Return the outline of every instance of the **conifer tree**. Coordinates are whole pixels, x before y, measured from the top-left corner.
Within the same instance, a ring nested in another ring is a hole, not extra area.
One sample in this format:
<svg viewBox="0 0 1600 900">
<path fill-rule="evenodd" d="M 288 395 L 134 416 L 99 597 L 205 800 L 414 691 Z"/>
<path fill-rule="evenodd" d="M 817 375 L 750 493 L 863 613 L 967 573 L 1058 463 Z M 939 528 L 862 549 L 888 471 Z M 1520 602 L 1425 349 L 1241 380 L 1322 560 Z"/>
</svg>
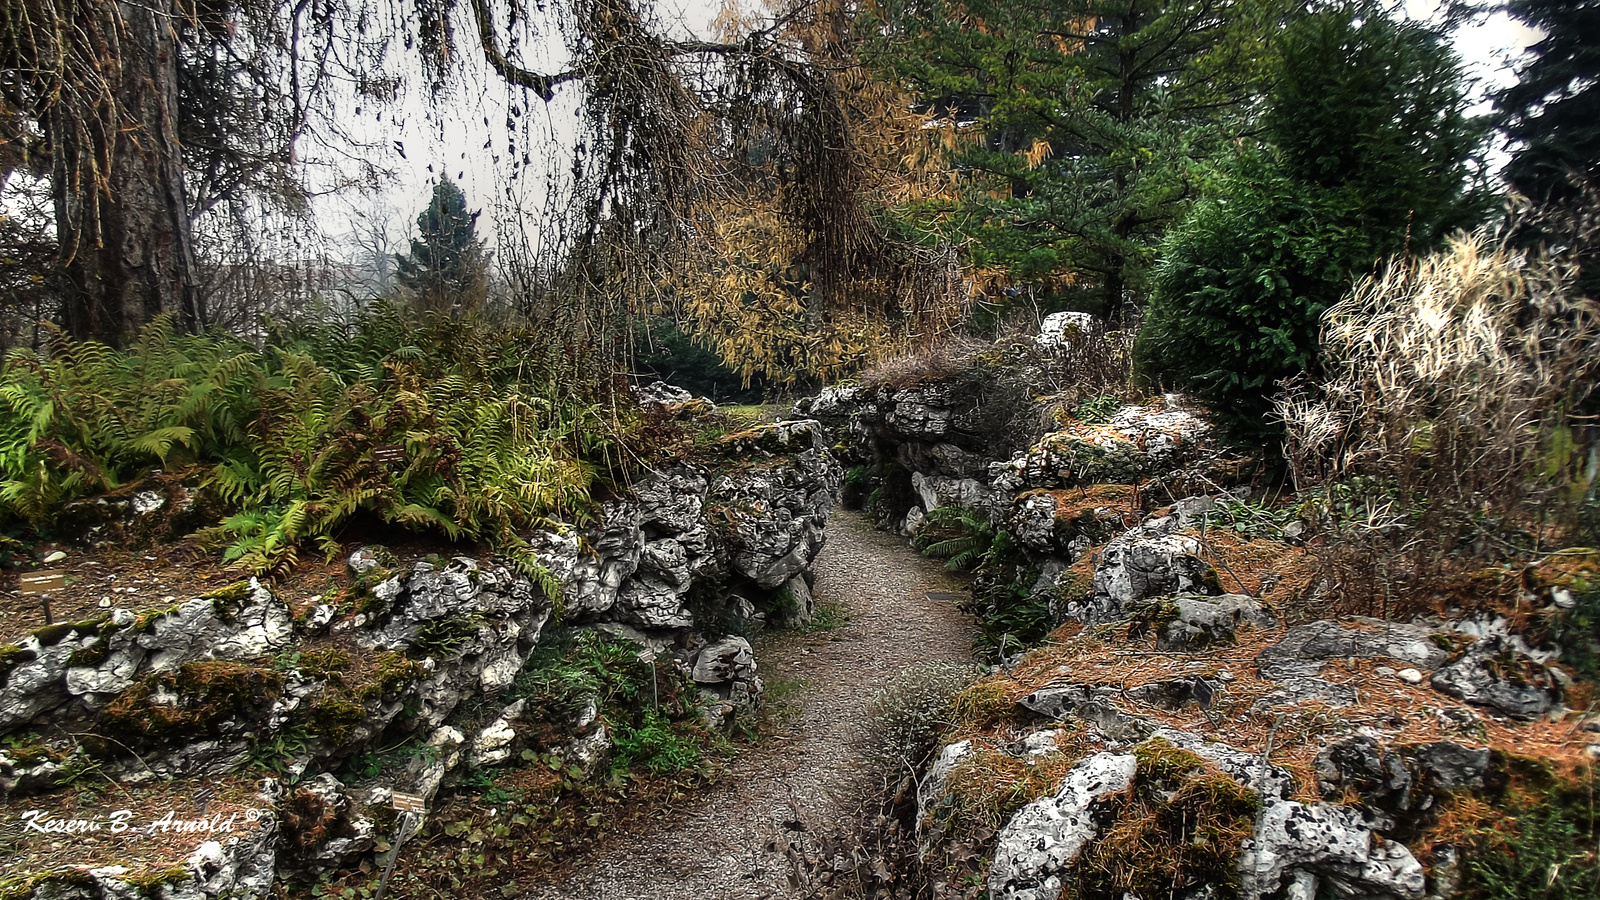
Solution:
<svg viewBox="0 0 1600 900">
<path fill-rule="evenodd" d="M 1577 189 L 1568 181 L 1568 172 L 1600 176 L 1600 0 L 1511 0 L 1504 7 L 1513 17 L 1543 32 L 1544 38 L 1531 48 L 1533 59 L 1520 69 L 1518 83 L 1500 92 L 1495 101 L 1507 136 L 1521 144 L 1503 173 L 1507 181 L 1520 193 L 1537 202 L 1559 201 L 1574 196 Z"/>
<path fill-rule="evenodd" d="M 1269 146 L 1245 153 L 1225 170 L 1215 197 L 1199 204 L 1165 241 L 1149 315 L 1134 352 L 1144 374 L 1197 394 L 1234 433 L 1255 439 L 1277 430 L 1264 419 L 1281 379 L 1317 368 L 1320 316 L 1349 290 L 1355 278 L 1386 256 L 1428 251 L 1456 228 L 1474 225 L 1485 211 L 1486 193 L 1470 177 L 1487 125 L 1468 117 L 1460 64 L 1443 36 L 1420 23 L 1396 20 L 1375 6 L 1357 3 L 1316 12 L 1296 22 L 1280 41 L 1282 53 L 1263 127 Z"/>
<path fill-rule="evenodd" d="M 396 273 L 400 282 L 410 293 L 419 310 L 445 312 L 457 315 L 473 310 L 481 303 L 486 292 L 487 253 L 474 231 L 478 213 L 467 211 L 464 193 L 447 176 L 435 186 L 431 199 L 416 220 L 419 237 L 411 240 L 411 254 L 399 256 L 396 261 Z"/>
</svg>

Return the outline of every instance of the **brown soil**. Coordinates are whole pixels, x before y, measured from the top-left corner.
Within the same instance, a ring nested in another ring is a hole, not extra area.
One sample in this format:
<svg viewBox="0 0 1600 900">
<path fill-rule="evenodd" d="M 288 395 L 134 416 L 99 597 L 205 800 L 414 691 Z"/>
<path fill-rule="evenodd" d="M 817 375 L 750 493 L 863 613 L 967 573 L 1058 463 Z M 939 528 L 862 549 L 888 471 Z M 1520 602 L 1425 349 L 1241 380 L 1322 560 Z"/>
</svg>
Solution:
<svg viewBox="0 0 1600 900">
<path fill-rule="evenodd" d="M 861 747 L 868 723 L 867 705 L 882 684 L 907 665 L 926 660 L 968 661 L 974 632 L 969 619 L 950 604 L 927 599 L 928 592 L 961 588 L 936 562 L 918 557 L 901 537 L 875 532 L 859 514 L 835 512 L 827 545 L 817 562 L 815 593 L 820 603 L 843 602 L 851 612 L 848 624 L 838 631 L 778 638 L 757 646 L 758 663 L 765 679 L 801 679 L 806 685 L 798 718 L 786 735 L 735 760 L 727 778 L 665 824 L 612 835 L 601 850 L 575 860 L 569 870 L 527 896 L 543 900 L 733 900 L 792 896 L 783 857 L 765 850 L 768 841 L 801 824 L 814 831 L 848 822 L 878 783 Z"/>
</svg>

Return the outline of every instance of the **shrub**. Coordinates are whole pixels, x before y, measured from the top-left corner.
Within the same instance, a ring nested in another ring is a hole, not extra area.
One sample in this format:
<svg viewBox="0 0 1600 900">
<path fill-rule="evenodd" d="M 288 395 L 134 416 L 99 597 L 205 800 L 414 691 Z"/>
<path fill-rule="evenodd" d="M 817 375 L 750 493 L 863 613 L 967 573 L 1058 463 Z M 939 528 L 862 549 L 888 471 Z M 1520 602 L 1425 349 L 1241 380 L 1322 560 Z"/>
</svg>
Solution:
<svg viewBox="0 0 1600 900">
<path fill-rule="evenodd" d="M 916 771 L 932 749 L 934 741 L 941 730 L 950 724 L 948 713 L 951 699 L 981 675 L 977 666 L 947 662 L 922 662 L 907 667 L 888 681 L 875 695 L 869 705 L 870 729 L 870 750 L 879 761 L 896 770 L 907 772 Z"/>
<path fill-rule="evenodd" d="M 1483 125 L 1464 117 L 1465 99 L 1458 63 L 1442 36 L 1415 22 L 1400 22 L 1370 4 L 1345 4 L 1303 16 L 1283 33 L 1274 89 L 1263 123 L 1270 150 L 1246 153 L 1221 175 L 1215 196 L 1195 207 L 1189 219 L 1169 234 L 1154 281 L 1151 312 L 1134 351 L 1141 373 L 1193 392 L 1210 405 L 1219 422 L 1236 435 L 1256 438 L 1276 430 L 1265 418 L 1276 382 L 1304 370 L 1317 371 L 1317 329 L 1320 315 L 1344 294 L 1351 280 L 1386 254 L 1433 247 L 1450 229 L 1479 220 L 1480 193 L 1464 191 L 1468 160 L 1482 140 Z"/>
<path fill-rule="evenodd" d="M 1329 534 L 1328 564 L 1347 591 L 1372 581 L 1364 576 L 1378 571 L 1386 589 L 1406 590 L 1455 560 L 1534 556 L 1577 537 L 1586 507 L 1594 503 L 1597 479 L 1582 426 L 1573 414 L 1590 398 L 1600 368 L 1600 306 L 1568 294 L 1576 269 L 1570 260 L 1530 256 L 1509 248 L 1503 238 L 1482 231 L 1453 240 L 1447 250 L 1410 262 L 1397 262 L 1363 282 L 1327 314 L 1324 342 L 1329 378 L 1316 393 L 1300 384 L 1276 401 L 1277 413 L 1287 426 L 1289 463 L 1298 485 L 1327 484 L 1319 511 Z"/>
</svg>

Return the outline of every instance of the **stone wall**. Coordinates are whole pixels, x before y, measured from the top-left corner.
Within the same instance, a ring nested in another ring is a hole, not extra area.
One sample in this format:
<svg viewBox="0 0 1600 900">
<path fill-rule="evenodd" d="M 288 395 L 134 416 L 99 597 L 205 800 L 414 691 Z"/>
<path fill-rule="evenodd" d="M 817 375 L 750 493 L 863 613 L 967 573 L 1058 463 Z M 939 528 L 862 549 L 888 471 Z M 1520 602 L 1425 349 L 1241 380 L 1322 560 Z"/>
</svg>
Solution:
<svg viewBox="0 0 1600 900">
<path fill-rule="evenodd" d="M 260 805 L 277 810 L 287 797 L 316 807 L 330 837 L 306 848 L 273 838 L 269 821 L 227 842 L 207 842 L 163 888 L 172 897 L 264 897 L 278 868 L 311 874 L 370 856 L 393 824 L 392 790 L 432 797 L 469 766 L 481 769 L 517 760 L 532 732 L 550 725 L 533 720 L 523 701 L 496 706 L 555 622 L 634 641 L 650 664 L 697 687 L 708 726 L 721 727 L 758 705 L 763 688 L 749 640 L 761 627 L 802 623 L 810 613 L 809 567 L 823 546 L 828 517 L 839 496 L 843 476 L 816 421 L 790 421 L 754 427 L 721 440 L 702 465 L 686 464 L 636 480 L 628 496 L 603 502 L 593 525 L 564 525 L 526 536 L 532 553 L 521 561 L 483 556 L 400 560 L 384 547 L 362 547 L 347 560 L 355 588 L 341 603 L 313 603 L 296 610 L 257 579 L 160 609 L 114 609 L 91 621 L 46 627 L 0 648 L 0 737 L 15 736 L 0 752 L 0 800 L 58 790 L 85 766 L 121 785 L 216 778 L 240 771 L 264 745 L 284 750 L 276 775 L 264 781 Z M 410 739 L 427 747 L 387 784 L 351 790 L 331 774 L 345 759 Z M 43 875 L 36 889 L 61 898 L 136 895 L 113 866 L 83 878 Z M 592 708 L 561 727 L 572 734 L 560 757 L 584 769 L 599 764 L 611 742 Z M 461 717 L 468 705 L 488 712 Z"/>
</svg>

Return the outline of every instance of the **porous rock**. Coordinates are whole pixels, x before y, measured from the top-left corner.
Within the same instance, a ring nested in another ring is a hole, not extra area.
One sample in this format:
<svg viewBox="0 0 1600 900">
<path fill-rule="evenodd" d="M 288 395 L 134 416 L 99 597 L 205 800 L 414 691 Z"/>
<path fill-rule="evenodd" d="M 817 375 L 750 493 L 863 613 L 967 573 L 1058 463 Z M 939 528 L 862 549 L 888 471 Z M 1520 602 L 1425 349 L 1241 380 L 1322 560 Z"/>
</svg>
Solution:
<svg viewBox="0 0 1600 900">
<path fill-rule="evenodd" d="M 1489 708 L 1516 719 L 1534 720 L 1560 703 L 1560 685 L 1544 666 L 1530 658 L 1506 638 L 1494 634 L 1473 644 L 1460 658 L 1434 673 L 1432 683 L 1434 688 L 1468 703 Z"/>
<path fill-rule="evenodd" d="M 1357 809 L 1327 804 L 1308 804 L 1278 799 L 1266 799 L 1253 836 L 1246 840 L 1239 862 L 1242 898 L 1257 900 L 1277 894 L 1285 879 L 1297 870 L 1309 872 L 1328 882 L 1338 896 L 1356 898 L 1395 898 L 1419 900 L 1425 895 L 1426 881 L 1423 868 L 1403 844 L 1376 837 Z"/>
<path fill-rule="evenodd" d="M 1426 671 L 1437 669 L 1448 660 L 1449 654 L 1431 640 L 1431 631 L 1419 626 L 1373 620 L 1370 627 L 1347 626 L 1325 620 L 1290 628 L 1279 641 L 1263 650 L 1255 660 L 1262 677 L 1277 679 L 1314 675 L 1319 671 L 1323 660 L 1350 657 L 1395 659 Z"/>
<path fill-rule="evenodd" d="M 1129 789 L 1137 766 L 1134 755 L 1103 752 L 1087 758 L 1070 771 L 1055 794 L 1031 802 L 1014 815 L 999 832 L 987 883 L 989 895 L 996 900 L 1054 900 L 1061 895 L 1065 870 L 1102 828 L 1095 818 L 1095 806 L 1108 797 Z"/>
</svg>

